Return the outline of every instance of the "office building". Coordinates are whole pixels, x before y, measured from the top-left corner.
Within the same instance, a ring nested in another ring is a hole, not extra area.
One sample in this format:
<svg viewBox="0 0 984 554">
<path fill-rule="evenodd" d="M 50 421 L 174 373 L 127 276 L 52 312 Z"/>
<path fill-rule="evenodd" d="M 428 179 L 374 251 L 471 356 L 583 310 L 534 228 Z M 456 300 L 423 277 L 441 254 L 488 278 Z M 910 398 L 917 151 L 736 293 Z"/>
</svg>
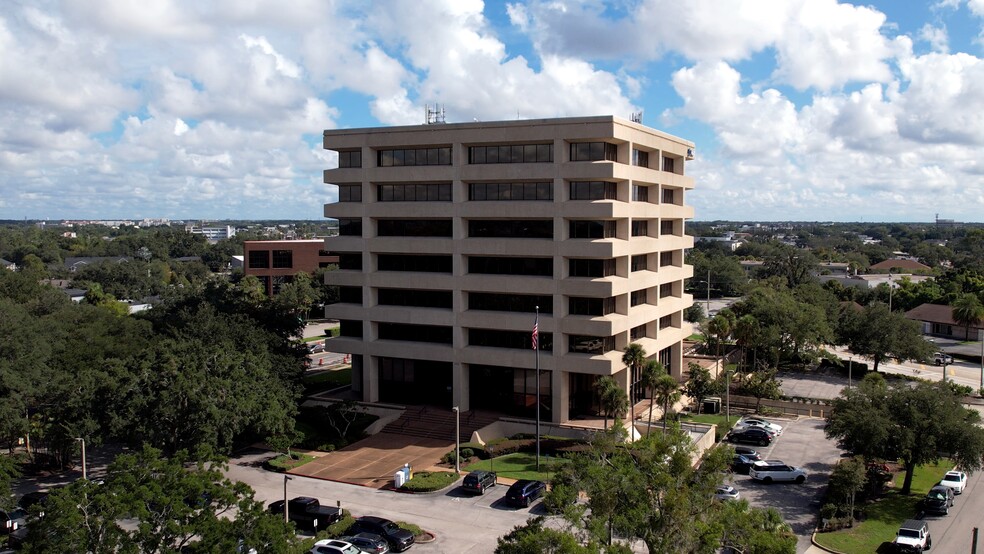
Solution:
<svg viewBox="0 0 984 554">
<path fill-rule="evenodd" d="M 256 276 L 261 282 L 267 295 L 272 297 L 278 292 L 281 286 L 291 281 L 298 272 L 305 272 L 313 275 L 317 270 L 338 263 L 338 257 L 324 250 L 324 239 L 306 240 L 244 241 L 244 274 Z"/>
</svg>

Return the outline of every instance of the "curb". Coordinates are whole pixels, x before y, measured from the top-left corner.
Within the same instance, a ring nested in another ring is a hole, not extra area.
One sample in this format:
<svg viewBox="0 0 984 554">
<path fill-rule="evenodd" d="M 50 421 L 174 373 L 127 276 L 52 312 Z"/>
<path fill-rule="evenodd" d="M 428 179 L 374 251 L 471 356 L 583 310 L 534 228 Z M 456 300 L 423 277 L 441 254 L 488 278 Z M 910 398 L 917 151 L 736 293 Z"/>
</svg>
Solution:
<svg viewBox="0 0 984 554">
<path fill-rule="evenodd" d="M 823 552 L 833 554 L 846 554 L 839 551 L 830 549 L 819 544 L 816 540 L 817 531 L 815 529 L 811 536 L 811 544 L 818 549 Z"/>
</svg>

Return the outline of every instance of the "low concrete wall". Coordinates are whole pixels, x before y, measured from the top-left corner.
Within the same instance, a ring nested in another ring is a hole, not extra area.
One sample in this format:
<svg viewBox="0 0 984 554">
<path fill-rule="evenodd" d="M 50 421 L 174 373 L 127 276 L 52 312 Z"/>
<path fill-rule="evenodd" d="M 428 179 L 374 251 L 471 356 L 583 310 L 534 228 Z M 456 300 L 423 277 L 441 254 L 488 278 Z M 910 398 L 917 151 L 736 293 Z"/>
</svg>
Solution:
<svg viewBox="0 0 984 554">
<path fill-rule="evenodd" d="M 535 433 L 535 424 L 525 420 L 503 418 L 472 433 L 470 442 L 481 444 L 485 444 L 489 441 L 501 438 L 505 438 L 516 434 L 525 433 L 531 434 Z M 579 439 L 587 439 L 598 430 L 559 424 L 541 422 L 540 428 L 541 436 L 548 435 Z"/>
</svg>

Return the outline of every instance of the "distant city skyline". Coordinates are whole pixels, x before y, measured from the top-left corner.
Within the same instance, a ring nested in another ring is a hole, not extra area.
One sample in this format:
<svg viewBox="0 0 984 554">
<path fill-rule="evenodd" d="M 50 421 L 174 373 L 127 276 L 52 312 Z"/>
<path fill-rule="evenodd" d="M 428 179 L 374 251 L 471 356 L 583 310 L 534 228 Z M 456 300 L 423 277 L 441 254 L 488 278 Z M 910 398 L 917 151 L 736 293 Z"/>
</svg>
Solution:
<svg viewBox="0 0 984 554">
<path fill-rule="evenodd" d="M 641 111 L 644 124 L 697 143 L 697 158 L 686 167 L 698 184 L 686 201 L 695 207 L 695 221 L 933 222 L 935 217 L 971 223 L 984 221 L 984 0 L 874 1 L 851 3 L 834 0 L 641 0 L 631 1 L 535 0 L 511 2 L 468 0 L 295 1 L 187 0 L 9 0 L 0 11 L 0 219 L 321 220 L 324 204 L 336 200 L 336 189 L 322 183 L 322 171 L 336 165 L 335 156 L 320 148 L 323 129 L 422 124 L 425 105 L 443 105 L 449 123 L 608 114 L 626 118 Z"/>
</svg>

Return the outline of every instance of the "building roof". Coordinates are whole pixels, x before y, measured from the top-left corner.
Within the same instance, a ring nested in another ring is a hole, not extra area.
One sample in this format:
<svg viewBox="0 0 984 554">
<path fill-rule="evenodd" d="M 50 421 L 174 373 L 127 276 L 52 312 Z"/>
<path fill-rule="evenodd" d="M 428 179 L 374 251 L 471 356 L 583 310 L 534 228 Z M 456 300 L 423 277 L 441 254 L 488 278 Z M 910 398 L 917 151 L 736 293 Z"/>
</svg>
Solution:
<svg viewBox="0 0 984 554">
<path fill-rule="evenodd" d="M 896 268 L 908 270 L 930 270 L 930 267 L 913 260 L 896 258 L 891 258 L 870 266 L 870 270 L 891 270 Z"/>
<path fill-rule="evenodd" d="M 916 307 L 905 313 L 905 317 L 912 320 L 953 325 L 960 325 L 953 318 L 953 310 L 951 306 L 926 303 Z M 980 325 L 972 326 L 974 328 L 980 328 Z"/>
</svg>

